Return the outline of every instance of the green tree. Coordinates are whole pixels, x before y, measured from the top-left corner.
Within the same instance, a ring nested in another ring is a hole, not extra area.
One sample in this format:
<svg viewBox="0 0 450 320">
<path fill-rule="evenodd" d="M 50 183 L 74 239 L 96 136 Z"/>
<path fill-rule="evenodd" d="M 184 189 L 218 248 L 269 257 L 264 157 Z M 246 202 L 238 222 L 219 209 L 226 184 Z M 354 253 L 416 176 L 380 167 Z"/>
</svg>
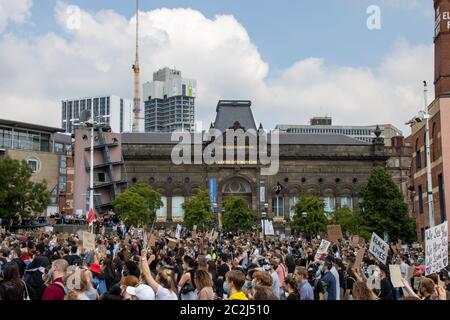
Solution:
<svg viewBox="0 0 450 320">
<path fill-rule="evenodd" d="M 206 188 L 200 188 L 196 194 L 188 199 L 183 203 L 182 207 L 184 211 L 184 224 L 187 228 L 192 229 L 194 225 L 197 225 L 200 230 L 204 231 L 206 225 L 210 225 L 214 218 L 211 212 L 211 204 L 209 192 Z"/>
<path fill-rule="evenodd" d="M 362 228 L 363 236 L 367 238 L 374 232 L 381 236 L 386 231 L 392 241 L 402 240 L 408 242 L 416 241 L 415 222 L 408 215 L 408 210 L 403 195 L 388 172 L 383 167 L 375 167 L 367 183 L 361 190 L 360 195 L 362 199 L 361 208 Z"/>
<path fill-rule="evenodd" d="M 222 218 L 223 226 L 225 231 L 232 232 L 243 232 L 250 231 L 256 222 L 256 216 L 253 211 L 249 209 L 246 201 L 241 197 L 229 195 L 225 198 L 224 205 L 224 214 Z"/>
<path fill-rule="evenodd" d="M 325 213 L 324 208 L 324 203 L 318 197 L 314 195 L 308 196 L 304 195 L 300 195 L 299 200 L 293 207 L 295 213 L 293 219 L 291 223 L 292 227 L 302 233 L 306 234 L 310 236 L 315 236 L 326 231 L 329 221 Z"/>
<path fill-rule="evenodd" d="M 361 230 L 362 220 L 360 210 L 356 209 L 352 210 L 346 206 L 345 206 L 335 211 L 333 215 L 332 224 L 340 225 L 344 234 L 353 235 L 359 235 Z"/>
<path fill-rule="evenodd" d="M 32 172 L 25 161 L 18 161 L 7 157 L 0 160 L 0 217 L 7 221 L 17 218 L 25 218 L 33 215 L 42 213 L 48 206 L 51 202 L 51 196 L 47 189 L 47 185 L 45 181 L 41 182 L 33 182 L 30 180 L 32 176 Z"/>
<path fill-rule="evenodd" d="M 161 199 L 161 194 L 152 189 L 148 184 L 142 182 L 130 188 L 125 192 L 119 195 L 112 203 L 116 212 L 125 223 L 132 226 L 139 227 L 151 224 L 156 220 L 156 211 L 164 205 Z"/>
</svg>

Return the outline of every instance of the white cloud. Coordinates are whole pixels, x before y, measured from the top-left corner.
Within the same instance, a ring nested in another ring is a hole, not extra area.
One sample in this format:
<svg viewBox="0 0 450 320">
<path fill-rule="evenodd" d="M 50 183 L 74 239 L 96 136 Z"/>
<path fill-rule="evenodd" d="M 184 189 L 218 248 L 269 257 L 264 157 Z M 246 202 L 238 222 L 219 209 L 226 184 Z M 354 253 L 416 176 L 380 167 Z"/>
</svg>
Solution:
<svg viewBox="0 0 450 320">
<path fill-rule="evenodd" d="M 199 87 L 196 117 L 207 125 L 214 120 L 216 103 L 220 99 L 252 99 L 255 117 L 268 128 L 278 123 L 305 124 L 310 116 L 328 113 L 335 117 L 335 123 L 346 124 L 368 124 L 392 122 L 399 126 L 414 115 L 421 103 L 421 81 L 427 79 L 431 83 L 433 68 L 433 51 L 431 46 L 413 46 L 402 40 L 375 69 L 328 65 L 323 59 L 312 58 L 299 61 L 273 78 L 268 79 L 269 65 L 265 62 L 243 26 L 231 16 L 217 16 L 213 19 L 208 19 L 199 12 L 189 9 L 161 9 L 142 13 L 141 52 L 142 81 L 151 80 L 154 70 L 166 66 L 175 67 L 183 72 L 184 76 L 198 80 Z M 67 33 L 64 37 L 51 33 L 32 39 L 19 38 L 10 34 L 0 36 L 0 83 L 0 98 L 2 102 L 1 117 L 60 126 L 59 101 L 64 98 L 108 93 L 131 97 L 133 86 L 131 66 L 134 60 L 134 18 L 130 20 L 110 10 L 93 13 L 81 12 L 80 30 L 67 30 L 67 19 L 66 4 L 59 2 L 55 9 L 55 16 L 60 25 Z"/>
<path fill-rule="evenodd" d="M 3 32 L 7 25 L 11 21 L 17 23 L 22 23 L 31 15 L 30 10 L 32 6 L 32 0 L 0 0 L 0 33 Z"/>
</svg>

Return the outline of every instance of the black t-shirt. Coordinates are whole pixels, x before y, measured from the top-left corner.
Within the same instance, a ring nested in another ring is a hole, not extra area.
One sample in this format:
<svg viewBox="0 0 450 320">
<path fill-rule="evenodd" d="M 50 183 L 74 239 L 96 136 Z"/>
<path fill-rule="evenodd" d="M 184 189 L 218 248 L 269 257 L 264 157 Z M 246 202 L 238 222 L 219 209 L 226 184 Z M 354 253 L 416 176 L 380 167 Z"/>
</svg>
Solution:
<svg viewBox="0 0 450 320">
<path fill-rule="evenodd" d="M 351 293 L 352 291 L 353 286 L 356 281 L 357 280 L 352 277 L 348 276 L 346 280 L 346 288 L 348 291 L 349 289 Z"/>
<path fill-rule="evenodd" d="M 388 278 L 385 278 L 381 280 L 380 285 L 381 291 L 380 289 L 380 294 L 379 296 L 381 300 L 393 300 L 393 288 Z"/>
<path fill-rule="evenodd" d="M 314 300 L 320 300 L 320 296 L 319 295 L 320 293 L 325 294 L 325 291 L 321 282 L 320 279 L 316 279 L 314 280 L 309 280 L 309 282 L 314 292 Z"/>
<path fill-rule="evenodd" d="M 285 299 L 288 300 L 300 300 L 299 296 L 296 294 L 292 293 Z"/>
</svg>

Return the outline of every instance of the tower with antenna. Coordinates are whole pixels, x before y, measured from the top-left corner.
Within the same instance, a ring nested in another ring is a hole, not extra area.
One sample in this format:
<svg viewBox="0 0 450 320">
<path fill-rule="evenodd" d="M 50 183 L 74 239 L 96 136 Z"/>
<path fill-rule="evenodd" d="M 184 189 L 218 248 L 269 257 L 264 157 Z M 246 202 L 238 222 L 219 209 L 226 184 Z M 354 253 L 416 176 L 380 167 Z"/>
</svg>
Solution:
<svg viewBox="0 0 450 320">
<path fill-rule="evenodd" d="M 139 53 L 139 0 L 136 0 L 136 52 L 135 63 L 132 68 L 134 72 L 134 107 L 133 111 L 134 115 L 133 126 L 133 132 L 139 132 L 141 125 L 141 109 L 140 86 L 140 76 Z"/>
</svg>

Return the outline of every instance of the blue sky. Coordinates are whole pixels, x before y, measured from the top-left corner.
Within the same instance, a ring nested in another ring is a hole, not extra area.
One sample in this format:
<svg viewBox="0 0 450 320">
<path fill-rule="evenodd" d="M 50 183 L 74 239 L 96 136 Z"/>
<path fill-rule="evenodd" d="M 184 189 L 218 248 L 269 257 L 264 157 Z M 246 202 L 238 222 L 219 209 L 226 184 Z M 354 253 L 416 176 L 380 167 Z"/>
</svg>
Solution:
<svg viewBox="0 0 450 320">
<path fill-rule="evenodd" d="M 412 44 L 431 44 L 433 35 L 430 20 L 433 14 L 431 4 L 418 4 L 412 0 L 338 0 L 316 1 L 293 0 L 141 0 L 141 6 L 144 11 L 163 7 L 172 8 L 190 8 L 200 11 L 208 18 L 212 18 L 216 15 L 227 14 L 233 15 L 247 30 L 253 43 L 257 45 L 264 61 L 270 63 L 272 72 L 286 68 L 296 61 L 310 57 L 322 57 L 331 65 L 343 65 L 357 67 L 372 67 L 378 64 L 380 60 L 395 44 L 401 38 Z M 19 34 L 39 34 L 51 31 L 59 32 L 53 17 L 56 0 L 38 0 L 33 5 L 31 24 L 19 25 L 11 25 L 9 29 Z M 86 10 L 94 12 L 104 9 L 111 9 L 127 17 L 134 15 L 134 0 L 72 0 L 66 2 L 77 5 Z M 369 31 L 366 27 L 367 7 L 373 4 L 381 7 L 382 30 Z"/>
<path fill-rule="evenodd" d="M 335 124 L 372 125 L 379 123 L 392 123 L 407 132 L 405 124 L 423 105 L 422 80 L 433 83 L 433 45 L 434 15 L 431 0 L 148 0 L 141 0 L 141 11 L 145 11 L 141 36 L 141 59 L 142 81 L 149 81 L 154 70 L 166 66 L 179 68 L 185 77 L 198 79 L 199 89 L 196 105 L 196 119 L 209 124 L 214 118 L 217 101 L 221 99 L 248 99 L 253 101 L 255 118 L 269 128 L 281 123 L 306 124 L 311 116 L 332 115 Z M 133 95 L 132 73 L 134 28 L 131 19 L 135 13 L 135 0 L 61 0 L 60 6 L 58 0 L 0 0 L 0 5 L 9 4 L 10 17 L 0 18 L 0 97 L 3 102 L 2 117 L 59 126 L 60 101 L 66 98 L 110 93 L 129 98 Z M 65 29 L 66 5 L 78 5 L 83 11 L 83 27 L 76 31 Z M 381 30 L 368 30 L 367 25 L 367 7 L 378 5 L 381 11 Z M 97 14 L 109 8 L 119 15 Z M 193 10 L 153 10 L 160 8 L 189 8 Z M 28 12 L 26 3 L 33 5 Z M 21 20 L 13 13 L 21 13 Z"/>
</svg>

